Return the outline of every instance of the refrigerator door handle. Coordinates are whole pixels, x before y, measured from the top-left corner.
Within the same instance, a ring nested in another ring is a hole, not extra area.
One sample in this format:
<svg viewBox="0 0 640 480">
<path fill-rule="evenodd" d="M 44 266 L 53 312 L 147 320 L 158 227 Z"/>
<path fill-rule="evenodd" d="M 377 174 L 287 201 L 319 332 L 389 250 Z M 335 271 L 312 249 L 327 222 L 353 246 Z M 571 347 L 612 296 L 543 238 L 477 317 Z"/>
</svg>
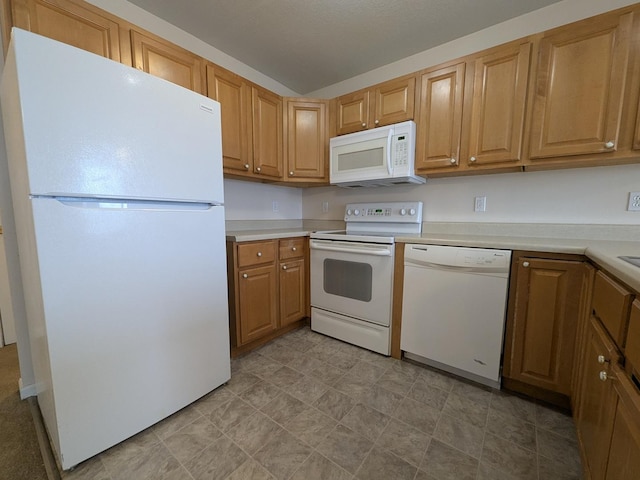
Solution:
<svg viewBox="0 0 640 480">
<path fill-rule="evenodd" d="M 190 202 L 168 201 L 141 200 L 131 199 L 92 198 L 79 197 L 48 197 L 70 207 L 90 209 L 129 210 L 195 211 L 205 211 L 218 206 L 223 205 L 207 202 Z"/>
</svg>

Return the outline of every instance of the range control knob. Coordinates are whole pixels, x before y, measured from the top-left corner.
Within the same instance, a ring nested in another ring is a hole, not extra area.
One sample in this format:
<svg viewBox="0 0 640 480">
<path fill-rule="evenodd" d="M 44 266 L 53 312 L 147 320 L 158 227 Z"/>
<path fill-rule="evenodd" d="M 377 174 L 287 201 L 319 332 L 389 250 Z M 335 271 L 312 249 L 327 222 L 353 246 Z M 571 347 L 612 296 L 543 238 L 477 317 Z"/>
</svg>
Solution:
<svg viewBox="0 0 640 480">
<path fill-rule="evenodd" d="M 416 209 L 412 208 L 409 210 L 409 214 L 412 216 L 416 214 Z"/>
<path fill-rule="evenodd" d="M 359 209 L 355 209 L 354 211 L 354 215 L 357 216 L 361 215 L 360 214 L 360 210 Z"/>
<path fill-rule="evenodd" d="M 404 208 L 403 207 L 400 211 L 400 215 L 403 216 L 405 216 L 407 212 L 408 211 Z"/>
<path fill-rule="evenodd" d="M 346 211 L 347 216 L 353 215 L 351 214 L 353 213 L 351 209 L 347 209 L 347 213 Z"/>
</svg>

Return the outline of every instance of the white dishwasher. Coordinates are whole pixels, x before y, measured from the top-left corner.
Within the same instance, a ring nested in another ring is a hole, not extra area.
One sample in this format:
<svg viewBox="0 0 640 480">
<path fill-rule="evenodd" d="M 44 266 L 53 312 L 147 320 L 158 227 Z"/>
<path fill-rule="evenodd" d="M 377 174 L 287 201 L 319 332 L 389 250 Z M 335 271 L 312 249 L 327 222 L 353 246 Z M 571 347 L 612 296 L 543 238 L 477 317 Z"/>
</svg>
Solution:
<svg viewBox="0 0 640 480">
<path fill-rule="evenodd" d="M 507 299 L 511 251 L 503 250 L 412 244 L 406 244 L 405 248 L 404 269 L 403 309 L 401 335 L 401 347 L 406 357 L 495 388 L 500 388 L 500 371 Z"/>
</svg>

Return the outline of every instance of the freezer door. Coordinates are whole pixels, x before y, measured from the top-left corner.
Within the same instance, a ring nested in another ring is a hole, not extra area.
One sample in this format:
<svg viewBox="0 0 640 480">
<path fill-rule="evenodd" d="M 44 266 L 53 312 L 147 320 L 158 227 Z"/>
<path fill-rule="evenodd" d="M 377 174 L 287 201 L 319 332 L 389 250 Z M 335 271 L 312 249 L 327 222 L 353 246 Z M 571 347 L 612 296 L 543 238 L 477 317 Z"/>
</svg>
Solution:
<svg viewBox="0 0 640 480">
<path fill-rule="evenodd" d="M 17 82 L 3 81 L 13 91 L 3 91 L 3 97 L 19 96 L 19 104 L 10 112 L 4 112 L 6 122 L 23 121 L 24 151 L 19 146 L 10 153 L 10 168 L 15 182 L 14 170 L 24 171 L 27 175 L 20 175 L 28 193 L 41 195 L 56 194 L 207 201 L 223 203 L 220 109 L 217 102 L 161 79 L 94 54 L 18 29 L 13 29 L 12 47 L 3 76 L 17 75 Z"/>
<path fill-rule="evenodd" d="M 32 276 L 24 291 L 30 302 L 29 316 L 31 340 L 39 346 L 32 349 L 38 357 L 38 396 L 49 432 L 58 438 L 63 467 L 68 468 L 129 437 L 189 404 L 230 379 L 230 363 L 223 207 L 170 208 L 156 205 L 109 206 L 63 203 L 54 199 L 32 199 L 35 231 L 35 256 L 39 266 L 39 286 Z M 37 302 L 40 287 L 42 302 L 39 312 Z M 47 349 L 50 375 L 46 375 Z"/>
</svg>

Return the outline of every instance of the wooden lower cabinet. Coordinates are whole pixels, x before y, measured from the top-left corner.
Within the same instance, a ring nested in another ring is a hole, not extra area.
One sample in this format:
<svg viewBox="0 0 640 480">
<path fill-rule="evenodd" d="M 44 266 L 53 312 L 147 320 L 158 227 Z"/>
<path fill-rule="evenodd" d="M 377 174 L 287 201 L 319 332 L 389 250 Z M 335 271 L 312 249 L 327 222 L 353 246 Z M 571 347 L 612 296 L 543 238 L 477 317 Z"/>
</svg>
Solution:
<svg viewBox="0 0 640 480">
<path fill-rule="evenodd" d="M 246 344 L 271 332 L 278 327 L 277 318 L 277 282 L 275 265 L 246 269 L 239 271 L 238 286 L 238 291 L 240 299 L 239 318 L 240 316 L 239 331 L 240 344 Z"/>
<path fill-rule="evenodd" d="M 303 237 L 248 242 L 227 242 L 227 264 L 229 284 L 229 309 L 232 356 L 246 352 L 292 329 L 302 325 L 309 314 L 309 279 L 307 238 Z"/>
<path fill-rule="evenodd" d="M 567 407 L 572 390 L 574 355 L 576 344 L 576 333 L 588 313 L 589 287 L 594 270 L 585 261 L 547 258 L 536 258 L 515 253 L 512 262 L 511 289 L 506 334 L 503 372 L 506 387 Z"/>
<path fill-rule="evenodd" d="M 614 373 L 616 380 L 613 385 L 618 397 L 607 465 L 606 480 L 636 480 L 640 478 L 640 389 L 619 369 L 615 369 Z"/>
<path fill-rule="evenodd" d="M 583 465 L 587 478 L 593 480 L 605 478 L 617 401 L 617 397 L 614 388 L 612 365 L 617 365 L 620 359 L 617 348 L 599 321 L 595 317 L 591 317 L 588 325 L 584 353 L 582 360 L 583 366 L 581 384 L 580 403 L 577 415 L 575 419 L 578 432 L 578 438 L 581 449 Z"/>
</svg>

